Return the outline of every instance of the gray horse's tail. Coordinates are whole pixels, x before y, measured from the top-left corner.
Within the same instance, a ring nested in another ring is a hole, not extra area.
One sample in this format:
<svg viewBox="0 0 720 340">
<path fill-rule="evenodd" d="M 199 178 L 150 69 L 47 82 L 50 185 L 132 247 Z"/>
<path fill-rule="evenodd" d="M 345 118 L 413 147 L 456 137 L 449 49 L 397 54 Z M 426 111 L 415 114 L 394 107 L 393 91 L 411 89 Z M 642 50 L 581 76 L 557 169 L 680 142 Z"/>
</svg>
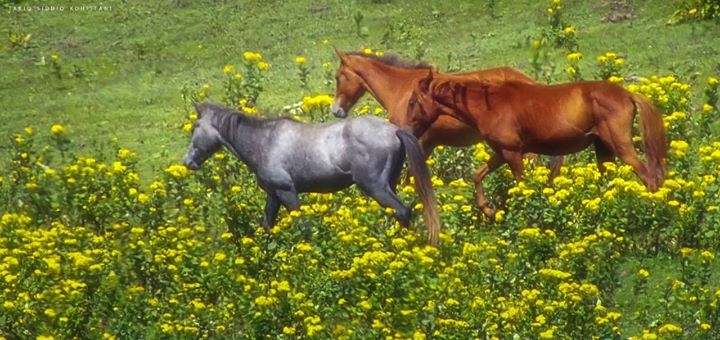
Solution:
<svg viewBox="0 0 720 340">
<path fill-rule="evenodd" d="M 405 151 L 408 156 L 409 169 L 415 178 L 415 186 L 423 205 L 423 215 L 428 231 L 428 243 L 436 247 L 438 243 L 440 224 L 437 202 L 432 186 L 431 180 L 422 150 L 416 137 L 412 134 L 404 130 L 400 129 L 395 132 L 404 147 Z"/>
</svg>

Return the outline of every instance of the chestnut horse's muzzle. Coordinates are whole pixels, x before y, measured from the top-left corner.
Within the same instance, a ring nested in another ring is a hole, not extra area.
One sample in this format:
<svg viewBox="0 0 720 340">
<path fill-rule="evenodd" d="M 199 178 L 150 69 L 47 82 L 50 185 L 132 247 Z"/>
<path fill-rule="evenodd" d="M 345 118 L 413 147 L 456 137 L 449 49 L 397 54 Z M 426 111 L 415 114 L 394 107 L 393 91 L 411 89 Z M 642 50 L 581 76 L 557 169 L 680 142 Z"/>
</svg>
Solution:
<svg viewBox="0 0 720 340">
<path fill-rule="evenodd" d="M 346 118 L 347 116 L 347 112 L 335 101 L 330 105 L 330 110 L 336 118 Z"/>
</svg>

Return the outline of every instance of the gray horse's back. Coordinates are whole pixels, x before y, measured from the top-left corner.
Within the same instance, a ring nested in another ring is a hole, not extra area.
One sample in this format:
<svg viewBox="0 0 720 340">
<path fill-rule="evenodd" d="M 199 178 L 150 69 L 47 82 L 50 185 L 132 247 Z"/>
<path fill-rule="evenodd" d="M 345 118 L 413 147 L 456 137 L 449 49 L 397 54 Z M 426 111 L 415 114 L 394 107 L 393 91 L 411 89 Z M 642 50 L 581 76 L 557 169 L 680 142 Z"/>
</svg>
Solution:
<svg viewBox="0 0 720 340">
<path fill-rule="evenodd" d="M 376 152 L 380 151 L 389 152 L 400 150 L 401 146 L 400 142 L 396 135 L 397 127 L 381 118 L 373 116 L 361 116 L 348 121 L 345 131 L 345 138 L 355 150 L 359 152 L 365 151 L 370 152 Z"/>
<path fill-rule="evenodd" d="M 362 116 L 351 119 L 318 124 L 307 124 L 291 121 L 279 122 L 273 144 L 267 155 L 266 171 L 276 176 L 290 176 L 299 192 L 333 192 L 350 186 L 354 181 L 353 170 L 358 164 L 372 166 L 379 162 L 385 162 L 389 155 L 395 156 L 402 151 L 402 146 L 395 133 L 398 128 L 378 117 Z"/>
</svg>

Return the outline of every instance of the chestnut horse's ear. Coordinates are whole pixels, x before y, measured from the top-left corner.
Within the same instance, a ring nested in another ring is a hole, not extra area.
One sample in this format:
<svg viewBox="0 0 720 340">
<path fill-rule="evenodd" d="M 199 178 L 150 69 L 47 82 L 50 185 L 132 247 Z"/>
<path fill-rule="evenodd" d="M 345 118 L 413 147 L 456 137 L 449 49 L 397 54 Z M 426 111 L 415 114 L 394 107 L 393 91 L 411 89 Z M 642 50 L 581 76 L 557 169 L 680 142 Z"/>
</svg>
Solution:
<svg viewBox="0 0 720 340">
<path fill-rule="evenodd" d="M 341 51 L 335 47 L 333 47 L 336 54 L 339 58 L 341 62 L 342 63 L 346 63 L 347 55 L 345 52 Z"/>
<path fill-rule="evenodd" d="M 429 72 L 427 77 L 421 80 L 418 84 L 418 89 L 422 92 L 428 92 L 430 87 L 431 82 L 432 82 L 434 77 L 433 73 L 434 73 L 432 69 L 429 69 Z"/>
</svg>

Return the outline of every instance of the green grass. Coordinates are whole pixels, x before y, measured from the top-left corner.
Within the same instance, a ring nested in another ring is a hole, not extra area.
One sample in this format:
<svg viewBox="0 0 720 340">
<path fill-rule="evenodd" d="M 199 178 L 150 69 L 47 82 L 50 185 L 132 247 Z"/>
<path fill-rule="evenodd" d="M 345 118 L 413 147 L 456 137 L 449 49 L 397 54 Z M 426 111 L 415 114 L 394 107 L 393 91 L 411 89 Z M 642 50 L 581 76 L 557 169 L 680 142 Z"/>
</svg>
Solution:
<svg viewBox="0 0 720 340">
<path fill-rule="evenodd" d="M 144 169 L 176 161 L 181 157 L 187 137 L 178 130 L 186 109 L 180 95 L 180 88 L 208 82 L 215 87 L 219 86 L 224 64 L 240 64 L 242 52 L 249 50 L 261 52 L 272 65 L 258 105 L 267 112 L 278 112 L 282 106 L 299 101 L 303 96 L 293 58 L 304 54 L 312 67 L 311 82 L 314 92 L 332 93 L 334 89 L 321 86 L 322 62 L 335 61 L 331 46 L 351 50 L 366 46 L 412 58 L 420 55 L 443 70 L 447 68 L 448 54 L 453 53 L 457 67 L 468 70 L 509 64 L 528 72 L 529 41 L 545 23 L 545 2 L 531 1 L 500 2 L 496 7 L 497 20 L 490 16 L 485 1 L 421 2 L 395 0 L 383 5 L 368 1 L 245 1 L 239 4 L 219 4 L 179 0 L 144 3 L 112 2 L 110 11 L 60 12 L 21 12 L 8 10 L 1 26 L 3 32 L 32 33 L 28 49 L 11 47 L 7 38 L 0 44 L 2 83 L 0 98 L 3 135 L 9 135 L 29 125 L 44 129 L 55 123 L 65 124 L 76 143 L 88 150 L 116 135 L 119 144 L 137 151 L 147 164 Z M 662 1 L 631 1 L 637 18 L 620 23 L 602 23 L 601 18 L 608 10 L 601 7 L 602 1 L 567 1 L 565 21 L 577 27 L 580 47 L 586 58 L 581 63 L 590 77 L 595 56 L 605 51 L 616 51 L 626 56 L 629 73 L 642 75 L 675 73 L 687 80 L 700 79 L 717 72 L 720 62 L 720 27 L 709 23 L 668 26 L 664 23 L 673 11 L 673 3 Z M 37 66 L 38 59 L 53 53 L 59 55 L 63 78 L 57 80 L 48 66 Z M 403 25 L 405 30 L 394 34 L 383 44 L 381 40 L 390 27 Z M 353 15 L 362 12 L 362 36 L 357 36 Z M 67 74 L 76 68 L 82 70 L 83 76 L 75 79 Z M 561 66 L 565 63 L 562 54 L 554 60 Z M 211 95 L 220 96 L 220 89 L 211 89 Z M 331 45 L 322 44 L 327 38 Z"/>
</svg>

